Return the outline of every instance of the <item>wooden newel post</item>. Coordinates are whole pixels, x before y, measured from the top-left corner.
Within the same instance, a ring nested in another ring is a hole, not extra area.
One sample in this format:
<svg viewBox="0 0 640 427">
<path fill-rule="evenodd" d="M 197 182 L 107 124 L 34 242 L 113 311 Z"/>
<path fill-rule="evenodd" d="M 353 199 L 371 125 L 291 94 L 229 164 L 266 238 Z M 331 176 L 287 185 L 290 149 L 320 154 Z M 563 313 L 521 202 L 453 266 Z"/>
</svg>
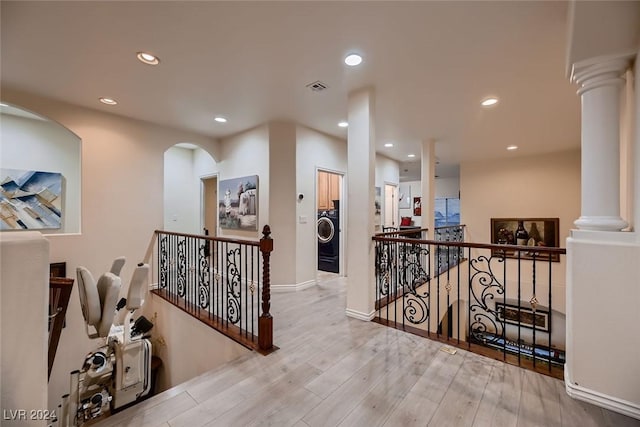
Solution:
<svg viewBox="0 0 640 427">
<path fill-rule="evenodd" d="M 258 339 L 259 349 L 264 351 L 269 350 L 273 347 L 273 319 L 269 311 L 270 309 L 270 254 L 273 250 L 273 241 L 270 235 L 271 231 L 269 225 L 265 225 L 262 232 L 263 236 L 260 241 L 260 250 L 262 254 L 263 262 L 263 276 L 262 299 L 262 312 L 259 318 L 258 329 Z"/>
</svg>

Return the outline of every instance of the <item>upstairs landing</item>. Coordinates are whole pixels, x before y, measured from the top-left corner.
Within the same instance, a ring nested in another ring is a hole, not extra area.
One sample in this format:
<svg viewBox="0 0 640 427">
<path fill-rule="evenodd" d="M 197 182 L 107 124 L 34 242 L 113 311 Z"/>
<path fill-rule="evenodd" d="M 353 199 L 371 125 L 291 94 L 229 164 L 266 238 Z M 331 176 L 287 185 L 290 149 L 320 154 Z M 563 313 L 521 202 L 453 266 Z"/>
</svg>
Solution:
<svg viewBox="0 0 640 427">
<path fill-rule="evenodd" d="M 281 349 L 267 356 L 251 353 L 151 398 L 142 403 L 102 421 L 99 426 L 152 426 L 173 427 L 274 425 L 279 426 L 426 426 L 466 425 L 471 426 L 544 426 L 614 427 L 640 426 L 639 421 L 572 399 L 566 395 L 562 381 L 458 349 L 454 355 L 441 351 L 443 344 L 370 322 L 359 321 L 345 316 L 347 278 L 321 274 L 318 285 L 304 291 L 272 294 L 272 312 L 274 316 L 274 341 Z"/>
</svg>

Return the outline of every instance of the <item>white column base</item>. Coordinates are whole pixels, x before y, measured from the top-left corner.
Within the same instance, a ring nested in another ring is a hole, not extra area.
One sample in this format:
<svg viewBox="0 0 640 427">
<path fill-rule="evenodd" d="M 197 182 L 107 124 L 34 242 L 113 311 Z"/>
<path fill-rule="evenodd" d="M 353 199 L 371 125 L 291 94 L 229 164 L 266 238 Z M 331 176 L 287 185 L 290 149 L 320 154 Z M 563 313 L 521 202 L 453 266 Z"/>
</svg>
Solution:
<svg viewBox="0 0 640 427">
<path fill-rule="evenodd" d="M 572 382 L 569 374 L 570 370 L 567 363 L 565 366 L 564 376 L 566 392 L 572 398 L 590 403 L 600 407 L 608 409 L 613 411 L 633 418 L 640 419 L 640 406 L 628 401 L 613 397 L 578 385 Z"/>
<path fill-rule="evenodd" d="M 580 229 L 584 230 L 605 231 L 620 231 L 628 227 L 628 223 L 619 217 L 613 216 L 582 216 L 573 223 Z"/>
<path fill-rule="evenodd" d="M 346 311 L 346 315 L 349 317 L 355 318 L 361 320 L 367 321 L 371 321 L 375 316 L 375 310 L 370 312 L 371 313 L 365 313 L 354 310 L 347 308 Z"/>
<path fill-rule="evenodd" d="M 275 293 L 300 291 L 311 287 L 317 284 L 315 279 L 295 284 L 285 284 L 275 285 L 271 284 L 270 286 L 271 292 Z"/>
</svg>

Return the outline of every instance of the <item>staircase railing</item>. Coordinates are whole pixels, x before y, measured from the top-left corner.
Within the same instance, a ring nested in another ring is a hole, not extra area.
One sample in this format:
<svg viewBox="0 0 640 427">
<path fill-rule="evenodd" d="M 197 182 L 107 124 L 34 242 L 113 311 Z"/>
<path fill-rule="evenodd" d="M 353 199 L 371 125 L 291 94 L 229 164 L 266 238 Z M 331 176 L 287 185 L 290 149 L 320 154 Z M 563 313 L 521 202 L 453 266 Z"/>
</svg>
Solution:
<svg viewBox="0 0 640 427">
<path fill-rule="evenodd" d="M 536 246 L 497 245 L 450 241 L 413 239 L 387 233 L 374 235 L 376 263 L 376 322 L 397 328 L 557 377 L 562 377 L 565 351 L 563 289 L 557 282 L 562 271 L 558 266 L 559 257 L 567 253 L 565 249 Z M 448 260 L 449 268 L 441 269 L 444 259 Z M 455 266 L 450 260 L 454 252 L 456 260 Z"/>
<path fill-rule="evenodd" d="M 462 261 L 464 254 L 463 248 L 457 247 L 439 245 L 437 248 L 437 271 L 440 274 L 457 265 Z M 450 226 L 446 226 L 436 227 L 434 233 L 434 240 L 441 242 L 464 242 L 464 232 L 466 225 L 452 225 Z"/>
<path fill-rule="evenodd" d="M 276 349 L 273 345 L 273 326 L 270 311 L 270 254 L 274 248 L 269 226 L 265 226 L 260 241 L 243 240 L 156 230 L 157 252 L 156 261 L 157 287 L 152 292 L 208 325 L 247 347 L 266 354 Z"/>
</svg>

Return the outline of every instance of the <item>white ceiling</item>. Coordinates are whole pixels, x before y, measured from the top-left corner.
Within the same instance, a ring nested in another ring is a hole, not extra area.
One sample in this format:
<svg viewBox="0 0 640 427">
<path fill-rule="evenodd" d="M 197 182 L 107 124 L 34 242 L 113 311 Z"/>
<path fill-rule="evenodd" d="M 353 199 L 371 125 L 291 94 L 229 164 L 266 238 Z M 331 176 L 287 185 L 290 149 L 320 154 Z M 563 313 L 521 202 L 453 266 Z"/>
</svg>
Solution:
<svg viewBox="0 0 640 427">
<path fill-rule="evenodd" d="M 368 85 L 376 89 L 375 133 L 378 152 L 403 162 L 409 153 L 420 154 L 420 141 L 434 138 L 440 165 L 449 166 L 468 160 L 525 155 L 579 147 L 579 99 L 565 73 L 567 2 L 265 2 L 100 2 L 1 2 L 2 87 L 36 93 L 78 105 L 218 137 L 227 136 L 271 120 L 291 120 L 344 139 L 347 133 L 336 124 L 346 118 L 348 92 Z M 162 61 L 156 68 L 139 62 L 135 55 L 140 50 L 158 55 Z M 363 54 L 364 64 L 352 69 L 343 63 L 344 55 L 355 51 Z M 500 103 L 495 107 L 483 110 L 478 103 L 488 95 L 499 95 Z M 330 88 L 316 94 L 304 86 L 319 79 Z M 98 97 L 112 97 L 120 102 L 115 108 L 99 104 Z M 224 125 L 213 121 L 215 114 L 229 118 Z M 513 143 L 521 149 L 509 153 L 504 148 Z M 382 146 L 389 141 L 396 145 L 390 149 Z"/>
</svg>

